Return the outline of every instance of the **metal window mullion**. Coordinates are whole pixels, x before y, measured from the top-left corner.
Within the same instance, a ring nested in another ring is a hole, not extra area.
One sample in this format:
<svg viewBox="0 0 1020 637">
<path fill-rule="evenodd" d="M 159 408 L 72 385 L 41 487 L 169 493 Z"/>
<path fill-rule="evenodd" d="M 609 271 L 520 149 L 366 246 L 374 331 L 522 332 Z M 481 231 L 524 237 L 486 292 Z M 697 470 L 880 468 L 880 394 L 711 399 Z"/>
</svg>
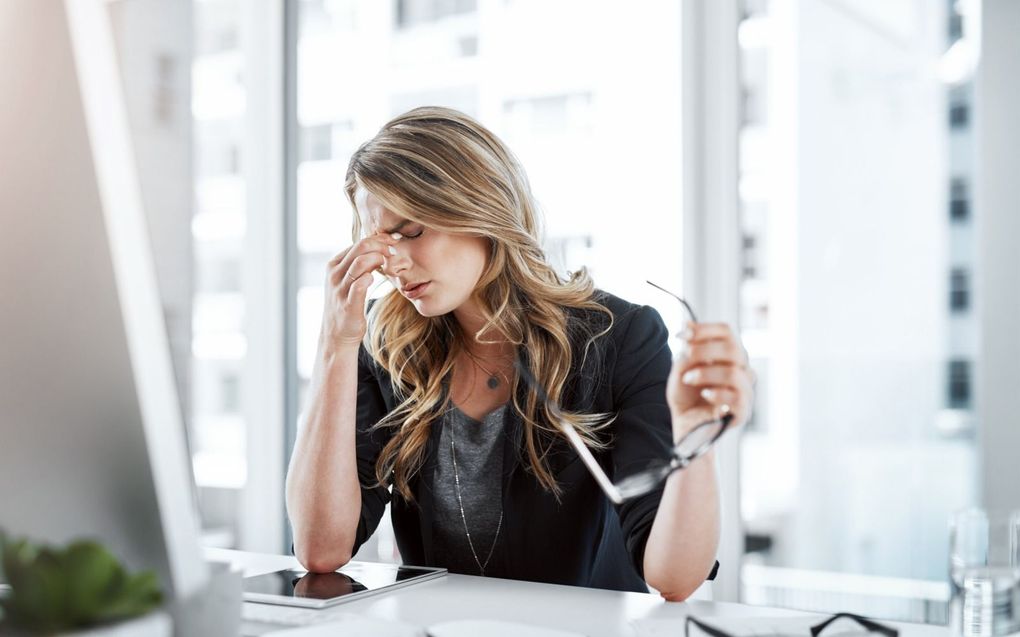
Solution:
<svg viewBox="0 0 1020 637">
<path fill-rule="evenodd" d="M 974 396 L 979 428 L 981 504 L 985 507 L 1003 509 L 1020 507 L 1020 464 L 1015 461 L 1020 442 L 1016 385 L 1020 372 L 1020 289 L 1016 282 L 1018 264 L 1016 244 L 1020 234 L 1020 180 L 1016 179 L 1015 168 L 1020 162 L 1020 129 L 1015 116 L 1020 109 L 1020 87 L 1015 68 L 1020 55 L 1020 42 L 1015 35 L 1020 29 L 1020 4 L 1014 0 L 985 0 L 978 5 L 981 10 L 981 58 L 975 82 L 974 120 L 977 169 L 974 191 L 974 220 L 979 258 L 975 272 L 973 290 L 978 313 L 980 341 L 974 388 Z"/>
<path fill-rule="evenodd" d="M 286 431 L 282 459 L 286 468 L 296 441 L 299 410 L 299 381 L 297 365 L 297 296 L 299 284 L 300 258 L 297 242 L 297 174 L 299 143 L 299 128 L 297 118 L 297 68 L 300 3 L 296 0 L 281 0 L 283 7 L 281 30 L 283 36 L 282 75 L 284 90 L 282 102 L 283 172 L 283 189 L 282 198 L 284 222 L 282 244 L 284 259 L 284 371 L 284 408 L 282 428 Z M 294 538 L 283 507 L 284 549 L 288 554 Z"/>
<path fill-rule="evenodd" d="M 284 269 L 282 194 L 283 190 L 282 149 L 283 60 L 282 5 L 271 2 L 243 2 L 239 5 L 246 103 L 242 165 L 245 179 L 247 220 L 242 255 L 242 286 L 245 303 L 245 329 L 247 353 L 243 371 L 242 408 L 246 426 L 246 481 L 241 494 L 238 524 L 240 549 L 278 553 L 284 545 L 283 487 L 284 481 L 284 428 L 281 419 L 284 413 L 284 297 L 283 273 Z"/>
<path fill-rule="evenodd" d="M 684 292 L 702 310 L 703 320 L 728 322 L 736 328 L 739 314 L 738 297 L 739 275 L 738 163 L 739 89 L 737 32 L 739 9 L 737 0 L 684 0 L 682 33 L 684 242 Z M 721 601 L 739 601 L 739 578 L 743 547 L 743 529 L 739 504 L 739 435 L 721 439 L 717 452 L 722 520 L 719 552 L 720 570 L 713 588 L 714 599 Z"/>
</svg>

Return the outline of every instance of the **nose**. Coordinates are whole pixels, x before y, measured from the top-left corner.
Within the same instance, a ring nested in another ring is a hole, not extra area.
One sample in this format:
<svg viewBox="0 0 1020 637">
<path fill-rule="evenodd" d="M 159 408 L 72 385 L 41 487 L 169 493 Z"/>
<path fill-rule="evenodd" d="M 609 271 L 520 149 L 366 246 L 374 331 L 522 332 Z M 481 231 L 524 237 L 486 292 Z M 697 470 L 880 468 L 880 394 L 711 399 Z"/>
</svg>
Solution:
<svg viewBox="0 0 1020 637">
<path fill-rule="evenodd" d="M 392 278 L 397 278 L 399 274 L 407 270 L 411 263 L 410 258 L 407 253 L 406 249 L 399 245 L 395 246 L 397 254 L 393 255 L 387 255 L 384 259 L 384 263 L 380 270 L 386 276 Z"/>
</svg>

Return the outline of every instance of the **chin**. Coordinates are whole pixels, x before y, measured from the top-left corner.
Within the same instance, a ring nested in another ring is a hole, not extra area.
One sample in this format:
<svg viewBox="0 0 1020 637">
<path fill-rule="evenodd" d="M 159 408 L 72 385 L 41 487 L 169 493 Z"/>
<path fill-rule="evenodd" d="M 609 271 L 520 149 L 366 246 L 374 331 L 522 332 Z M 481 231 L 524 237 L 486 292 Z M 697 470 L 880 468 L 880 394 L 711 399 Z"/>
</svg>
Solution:
<svg viewBox="0 0 1020 637">
<path fill-rule="evenodd" d="M 426 302 L 425 303 L 419 302 L 412 302 L 412 304 L 421 316 L 428 317 L 433 317 L 445 314 L 445 312 L 434 311 L 431 304 Z"/>
<path fill-rule="evenodd" d="M 432 299 L 427 298 L 410 301 L 420 315 L 426 317 L 434 317 L 443 315 L 451 311 L 446 308 L 444 304 L 438 303 Z"/>
<path fill-rule="evenodd" d="M 434 317 L 446 315 L 455 310 L 461 304 L 451 302 L 447 299 L 438 299 L 430 295 L 424 298 L 418 299 L 411 302 L 420 315 L 426 317 Z"/>
</svg>

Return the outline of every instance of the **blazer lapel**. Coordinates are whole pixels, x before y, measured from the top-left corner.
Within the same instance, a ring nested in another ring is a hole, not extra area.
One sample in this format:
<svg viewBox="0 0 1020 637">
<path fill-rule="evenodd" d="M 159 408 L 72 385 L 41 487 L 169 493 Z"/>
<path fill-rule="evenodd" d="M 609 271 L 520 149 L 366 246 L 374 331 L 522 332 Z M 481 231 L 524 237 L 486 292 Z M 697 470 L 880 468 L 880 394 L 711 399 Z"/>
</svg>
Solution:
<svg viewBox="0 0 1020 637">
<path fill-rule="evenodd" d="M 440 416 L 432 422 L 426 445 L 426 454 L 415 494 L 420 511 L 420 526 L 423 550 L 427 565 L 434 565 L 433 537 L 434 509 L 434 477 L 437 464 L 442 431 L 444 423 L 444 417 Z"/>
</svg>

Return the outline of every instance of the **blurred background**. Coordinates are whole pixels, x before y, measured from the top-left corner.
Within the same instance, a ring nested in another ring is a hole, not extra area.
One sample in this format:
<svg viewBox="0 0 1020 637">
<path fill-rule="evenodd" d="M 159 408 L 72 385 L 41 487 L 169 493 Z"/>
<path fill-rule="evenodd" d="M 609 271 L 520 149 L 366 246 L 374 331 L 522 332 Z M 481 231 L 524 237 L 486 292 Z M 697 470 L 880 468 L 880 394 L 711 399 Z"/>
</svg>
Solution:
<svg viewBox="0 0 1020 637">
<path fill-rule="evenodd" d="M 600 288 L 657 307 L 671 326 L 679 326 L 680 314 L 646 279 L 688 295 L 703 318 L 736 324 L 759 378 L 754 419 L 720 456 L 725 516 L 718 599 L 920 621 L 945 621 L 948 513 L 968 505 L 1013 502 L 1016 482 L 1003 471 L 1003 433 L 1017 427 L 988 397 L 1008 373 L 996 349 L 994 309 L 1018 258 L 992 246 L 1011 207 L 981 180 L 1006 169 L 993 143 L 996 92 L 1017 95 L 1011 59 L 981 34 L 1018 13 L 1009 0 L 278 0 L 111 1 L 178 376 L 186 411 L 207 544 L 273 552 L 290 550 L 281 488 L 315 353 L 325 263 L 350 243 L 351 210 L 341 188 L 349 155 L 391 117 L 419 105 L 436 104 L 462 109 L 501 136 L 521 159 L 546 216 L 545 247 L 560 271 L 589 266 Z M 357 559 L 399 561 L 387 519 Z"/>
</svg>

